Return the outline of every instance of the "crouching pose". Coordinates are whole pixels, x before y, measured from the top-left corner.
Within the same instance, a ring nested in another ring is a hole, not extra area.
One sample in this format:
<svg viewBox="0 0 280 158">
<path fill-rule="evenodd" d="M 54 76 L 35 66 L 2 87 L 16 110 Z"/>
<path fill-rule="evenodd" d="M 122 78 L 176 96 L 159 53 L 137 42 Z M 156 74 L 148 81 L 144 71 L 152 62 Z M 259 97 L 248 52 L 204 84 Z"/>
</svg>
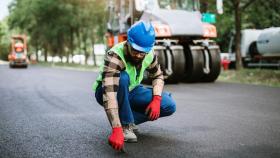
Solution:
<svg viewBox="0 0 280 158">
<path fill-rule="evenodd" d="M 109 144 L 116 150 L 120 150 L 123 148 L 124 142 L 137 142 L 137 137 L 135 134 L 138 128 L 135 126 L 148 121 L 152 121 L 156 120 L 160 117 L 168 116 L 174 113 L 176 109 L 176 105 L 170 94 L 166 92 L 162 92 L 164 84 L 163 76 L 157 57 L 153 52 L 153 48 L 155 41 L 155 32 L 152 25 L 143 21 L 140 21 L 131 26 L 131 27 L 128 31 L 128 37 L 127 41 L 117 44 L 106 53 L 103 67 L 96 81 L 93 85 L 97 102 L 104 107 L 113 131 L 109 137 Z M 152 88 L 147 88 L 140 84 L 143 78 L 145 69 L 147 70 L 152 78 Z"/>
</svg>

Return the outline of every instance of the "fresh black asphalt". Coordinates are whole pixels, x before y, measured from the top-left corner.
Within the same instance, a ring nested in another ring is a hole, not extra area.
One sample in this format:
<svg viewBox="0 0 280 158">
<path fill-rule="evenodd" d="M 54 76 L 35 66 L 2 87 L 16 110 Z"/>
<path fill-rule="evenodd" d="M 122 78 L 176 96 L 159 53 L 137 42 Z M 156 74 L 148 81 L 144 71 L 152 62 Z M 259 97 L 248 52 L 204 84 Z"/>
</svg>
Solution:
<svg viewBox="0 0 280 158">
<path fill-rule="evenodd" d="M 27 69 L 11 69 L 6 65 L 0 65 L 0 158 L 46 158 L 53 157 L 60 158 L 65 157 L 69 158 L 116 157 L 132 157 L 147 158 L 152 157 L 213 158 L 280 158 L 280 88 L 240 84 L 232 84 L 223 82 L 188 84 L 183 83 L 164 86 L 165 90 L 171 92 L 177 103 L 177 110 L 174 115 L 153 122 L 149 122 L 139 125 L 140 131 L 138 138 L 138 143 L 130 144 L 125 144 L 126 153 L 115 152 L 107 143 L 107 138 L 110 133 L 110 127 L 104 111 L 95 101 L 91 86 L 97 76 L 97 72 L 69 70 L 36 66 L 31 66 Z"/>
</svg>

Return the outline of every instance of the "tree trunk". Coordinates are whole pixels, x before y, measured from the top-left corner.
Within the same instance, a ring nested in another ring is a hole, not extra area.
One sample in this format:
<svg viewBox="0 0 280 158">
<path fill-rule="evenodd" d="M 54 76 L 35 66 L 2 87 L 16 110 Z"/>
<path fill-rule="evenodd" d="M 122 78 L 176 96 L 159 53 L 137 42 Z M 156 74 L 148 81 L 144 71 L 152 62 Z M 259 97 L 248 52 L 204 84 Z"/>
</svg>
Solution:
<svg viewBox="0 0 280 158">
<path fill-rule="evenodd" d="M 78 50 L 78 51 L 79 56 L 82 49 L 83 51 L 82 45 L 82 41 L 81 37 L 82 39 L 81 35 L 82 36 L 80 32 L 79 33 L 79 29 L 77 32 L 77 36 Z M 83 61 L 80 61 L 80 65 L 81 63 Z"/>
<path fill-rule="evenodd" d="M 92 53 L 93 57 L 93 60 L 94 66 L 97 66 L 96 60 L 96 56 L 94 48 L 94 42 L 92 43 L 93 51 L 93 55 Z"/>
<path fill-rule="evenodd" d="M 89 55 L 89 53 L 87 51 L 87 33 L 88 35 L 86 28 L 82 29 L 83 32 L 82 33 L 82 38 L 81 36 L 83 44 L 81 45 L 83 45 L 83 49 L 85 58 L 85 62 L 86 66 L 88 63 L 87 62 Z"/>
<path fill-rule="evenodd" d="M 235 44 L 236 60 L 236 69 L 239 70 L 242 68 L 242 60 L 240 47 L 241 39 L 241 15 L 240 4 L 240 0 L 235 0 L 234 11 L 235 9 L 235 32 L 236 30 L 235 39 Z"/>
<path fill-rule="evenodd" d="M 74 47 L 73 49 L 74 43 L 74 30 L 75 29 L 71 28 L 70 33 L 70 49 L 67 55 L 67 63 L 69 63 L 69 55 L 70 53 L 73 58 L 73 51 Z M 71 61 L 72 63 L 72 60 Z"/>
<path fill-rule="evenodd" d="M 35 46 L 35 50 L 36 62 L 39 62 L 39 56 L 38 52 L 39 50 L 38 41 L 36 40 Z"/>
<path fill-rule="evenodd" d="M 87 49 L 85 45 L 84 47 L 84 51 L 85 55 L 84 53 L 85 57 L 85 65 L 89 64 L 87 63 L 89 55 L 89 52 L 88 54 Z"/>
<path fill-rule="evenodd" d="M 92 35 L 91 40 L 92 46 L 92 50 L 93 62 L 94 66 L 97 66 L 96 60 L 96 56 L 94 48 L 95 40 L 95 39 Z M 93 33 L 92 32 L 92 34 L 93 34 Z"/>
<path fill-rule="evenodd" d="M 47 61 L 48 53 L 48 48 L 45 48 L 44 51 L 44 58 L 45 62 L 49 62 Z"/>
</svg>

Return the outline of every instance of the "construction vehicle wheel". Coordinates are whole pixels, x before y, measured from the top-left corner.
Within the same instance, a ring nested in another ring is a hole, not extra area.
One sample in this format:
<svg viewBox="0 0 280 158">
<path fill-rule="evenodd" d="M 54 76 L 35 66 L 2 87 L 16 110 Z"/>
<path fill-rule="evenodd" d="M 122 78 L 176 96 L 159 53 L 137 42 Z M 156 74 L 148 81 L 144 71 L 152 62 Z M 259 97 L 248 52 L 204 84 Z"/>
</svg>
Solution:
<svg viewBox="0 0 280 158">
<path fill-rule="evenodd" d="M 249 54 L 252 59 L 256 58 L 254 57 L 260 55 L 260 53 L 258 51 L 257 46 L 257 42 L 256 41 L 252 42 L 249 46 Z"/>
<path fill-rule="evenodd" d="M 197 46 L 191 46 L 185 50 L 186 64 L 186 68 L 185 75 L 183 79 L 183 81 L 188 82 L 196 82 L 200 81 L 204 74 L 203 71 L 204 58 L 203 55 L 203 47 Z"/>
<path fill-rule="evenodd" d="M 185 72 L 185 58 L 184 51 L 182 46 L 175 45 L 170 47 L 172 56 L 172 75 L 168 77 L 167 82 L 172 83 L 178 83 L 184 74 Z"/>
<path fill-rule="evenodd" d="M 204 82 L 214 82 L 218 77 L 220 73 L 221 67 L 220 50 L 218 46 L 214 45 L 215 46 L 209 46 L 207 50 L 207 51 L 209 55 L 209 63 L 210 71 L 209 73 L 204 75 L 201 81 Z"/>
<path fill-rule="evenodd" d="M 162 71 L 165 76 L 166 74 L 166 56 L 164 50 L 164 49 L 155 50 L 157 49 L 154 50 L 157 55 L 158 59 L 158 64 L 159 62 Z"/>
</svg>

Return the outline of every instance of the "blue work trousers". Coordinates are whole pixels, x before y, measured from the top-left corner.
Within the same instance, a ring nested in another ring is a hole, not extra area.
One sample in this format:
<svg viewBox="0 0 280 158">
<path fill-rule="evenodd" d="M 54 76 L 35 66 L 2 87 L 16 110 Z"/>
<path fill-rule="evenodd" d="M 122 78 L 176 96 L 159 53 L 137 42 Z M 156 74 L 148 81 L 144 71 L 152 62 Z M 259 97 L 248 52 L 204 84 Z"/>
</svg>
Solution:
<svg viewBox="0 0 280 158">
<path fill-rule="evenodd" d="M 147 115 L 145 114 L 145 110 L 146 108 L 152 100 L 153 94 L 153 89 L 151 88 L 147 88 L 142 85 L 139 85 L 136 87 L 131 91 L 129 91 L 129 76 L 126 71 L 122 71 L 120 75 L 119 86 L 117 94 L 117 98 L 119 109 L 119 115 L 122 125 L 126 125 L 131 123 L 140 124 L 149 120 Z M 160 108 L 160 117 L 163 117 L 168 116 L 174 113 L 176 109 L 176 104 L 172 97 L 171 98 L 171 94 L 167 92 L 163 92 L 162 94 L 162 98 Z M 96 91 L 95 95 L 97 102 L 101 105 L 103 105 L 103 94 L 104 88 L 101 86 L 99 86 Z"/>
</svg>

